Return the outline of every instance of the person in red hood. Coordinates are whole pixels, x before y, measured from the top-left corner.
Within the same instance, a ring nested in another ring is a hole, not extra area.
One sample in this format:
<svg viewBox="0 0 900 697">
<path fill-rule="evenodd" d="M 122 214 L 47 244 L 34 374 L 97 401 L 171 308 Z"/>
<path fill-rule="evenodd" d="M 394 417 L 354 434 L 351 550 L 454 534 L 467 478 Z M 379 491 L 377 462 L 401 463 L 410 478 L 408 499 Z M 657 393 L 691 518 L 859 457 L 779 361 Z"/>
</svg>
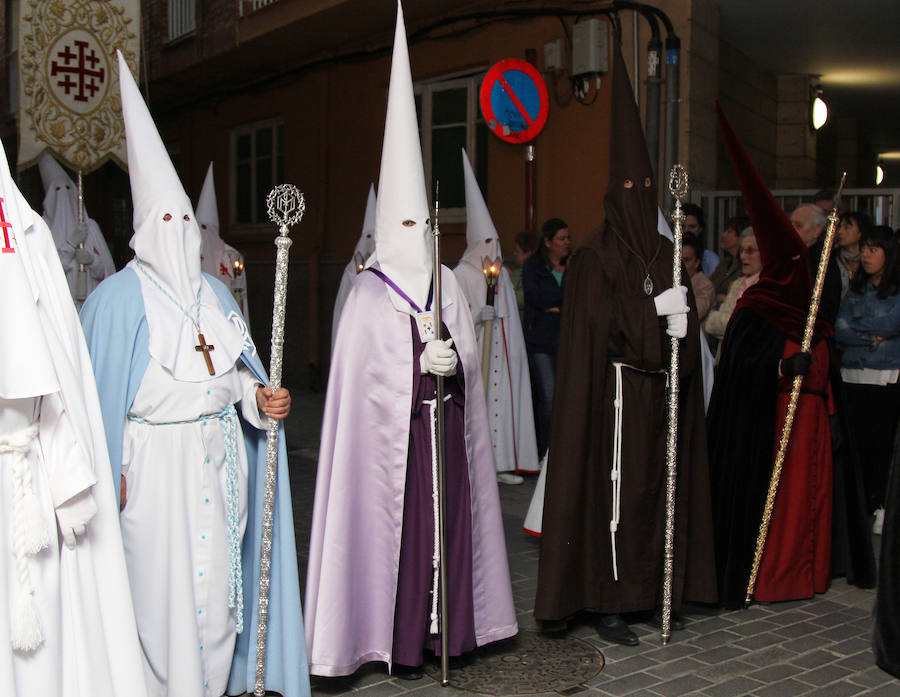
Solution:
<svg viewBox="0 0 900 697">
<path fill-rule="evenodd" d="M 709 451 L 719 600 L 729 610 L 743 607 L 762 514 L 794 376 L 805 375 L 753 598 L 758 601 L 776 601 L 806 598 L 826 590 L 835 571 L 847 574 L 848 580 L 864 586 L 873 583 L 874 562 L 862 515 L 859 477 L 843 458 L 833 461 L 829 415 L 835 413 L 835 387 L 841 379 L 834 375 L 830 341 L 834 332 L 831 319 L 819 312 L 810 352 L 800 351 L 813 285 L 807 247 L 770 192 L 718 106 L 724 140 L 736 170 L 763 264 L 759 280 L 742 295 L 727 327 L 708 413 Z M 832 520 L 837 534 L 832 539 Z"/>
</svg>

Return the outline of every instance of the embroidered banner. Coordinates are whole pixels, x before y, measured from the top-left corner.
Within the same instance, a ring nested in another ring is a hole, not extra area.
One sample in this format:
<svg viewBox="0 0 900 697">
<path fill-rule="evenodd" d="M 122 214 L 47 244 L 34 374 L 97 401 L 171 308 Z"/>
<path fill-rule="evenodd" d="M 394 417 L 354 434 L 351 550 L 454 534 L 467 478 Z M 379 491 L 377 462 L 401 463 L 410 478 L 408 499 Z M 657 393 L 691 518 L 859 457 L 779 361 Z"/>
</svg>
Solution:
<svg viewBox="0 0 900 697">
<path fill-rule="evenodd" d="M 87 173 L 111 158 L 124 167 L 126 161 L 124 128 L 118 84 L 116 49 L 121 50 L 135 74 L 138 65 L 140 26 L 140 0 L 20 0 L 19 53 L 19 167 L 33 165 L 48 147 L 59 160 L 73 169 Z"/>
</svg>

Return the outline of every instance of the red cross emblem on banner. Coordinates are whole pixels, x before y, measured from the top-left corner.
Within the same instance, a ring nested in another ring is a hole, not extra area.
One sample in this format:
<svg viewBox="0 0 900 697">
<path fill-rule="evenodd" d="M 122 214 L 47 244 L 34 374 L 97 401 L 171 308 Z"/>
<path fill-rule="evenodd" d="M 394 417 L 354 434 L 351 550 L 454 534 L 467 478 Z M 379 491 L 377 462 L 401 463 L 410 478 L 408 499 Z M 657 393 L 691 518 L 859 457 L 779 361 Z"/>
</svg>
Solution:
<svg viewBox="0 0 900 697">
<path fill-rule="evenodd" d="M 0 253 L 15 253 L 15 249 L 10 246 L 10 231 L 12 228 L 12 224 L 6 221 L 3 206 L 4 199 L 0 196 L 0 229 L 2 229 L 3 239 L 3 246 L 0 250 Z M 12 240 L 16 239 L 13 235 Z"/>
<path fill-rule="evenodd" d="M 88 50 L 88 41 L 74 40 L 74 46 L 78 52 L 73 52 L 71 46 L 66 45 L 63 51 L 58 52 L 57 57 L 63 62 L 51 61 L 51 77 L 63 76 L 61 80 L 56 84 L 64 89 L 66 95 L 70 94 L 72 90 L 76 90 L 73 99 L 80 102 L 87 102 L 96 95 L 105 80 L 105 69 L 95 67 L 101 62 L 93 49 Z"/>
</svg>

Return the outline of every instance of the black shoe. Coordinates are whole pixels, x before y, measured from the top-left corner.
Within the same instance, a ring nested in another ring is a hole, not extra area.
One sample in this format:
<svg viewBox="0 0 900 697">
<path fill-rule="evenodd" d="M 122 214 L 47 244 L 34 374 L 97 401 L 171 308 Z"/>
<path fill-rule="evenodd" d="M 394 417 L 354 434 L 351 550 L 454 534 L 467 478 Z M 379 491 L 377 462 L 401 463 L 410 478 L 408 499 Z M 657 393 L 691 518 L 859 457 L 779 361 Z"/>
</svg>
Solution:
<svg viewBox="0 0 900 697">
<path fill-rule="evenodd" d="M 670 618 L 670 631 L 682 631 L 685 627 L 685 621 L 681 616 L 674 612 L 672 612 Z M 661 629 L 662 625 L 662 612 L 660 607 L 654 613 L 650 623 L 653 626 Z"/>
<path fill-rule="evenodd" d="M 637 635 L 631 630 L 619 614 L 600 614 L 595 625 L 598 635 L 605 640 L 615 643 L 627 646 L 636 646 L 640 643 Z"/>
<path fill-rule="evenodd" d="M 409 681 L 420 680 L 423 676 L 423 672 L 420 666 L 410 666 L 394 663 L 392 667 L 392 672 L 393 676 L 401 680 Z"/>
</svg>

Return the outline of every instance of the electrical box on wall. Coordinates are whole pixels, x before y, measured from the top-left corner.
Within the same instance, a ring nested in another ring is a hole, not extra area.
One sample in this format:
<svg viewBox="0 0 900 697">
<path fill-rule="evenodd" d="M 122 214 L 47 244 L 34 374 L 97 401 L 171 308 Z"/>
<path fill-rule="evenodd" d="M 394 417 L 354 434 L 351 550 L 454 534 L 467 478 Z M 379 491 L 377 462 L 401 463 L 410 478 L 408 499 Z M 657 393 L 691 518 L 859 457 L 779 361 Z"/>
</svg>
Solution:
<svg viewBox="0 0 900 697">
<path fill-rule="evenodd" d="M 543 46 L 543 69 L 545 73 L 557 73 L 562 72 L 564 67 L 563 62 L 563 38 L 559 38 L 545 42 Z"/>
<path fill-rule="evenodd" d="M 592 18 L 576 23 L 573 28 L 572 49 L 572 77 L 604 74 L 608 72 L 608 25 L 606 21 L 596 18 Z"/>
</svg>

